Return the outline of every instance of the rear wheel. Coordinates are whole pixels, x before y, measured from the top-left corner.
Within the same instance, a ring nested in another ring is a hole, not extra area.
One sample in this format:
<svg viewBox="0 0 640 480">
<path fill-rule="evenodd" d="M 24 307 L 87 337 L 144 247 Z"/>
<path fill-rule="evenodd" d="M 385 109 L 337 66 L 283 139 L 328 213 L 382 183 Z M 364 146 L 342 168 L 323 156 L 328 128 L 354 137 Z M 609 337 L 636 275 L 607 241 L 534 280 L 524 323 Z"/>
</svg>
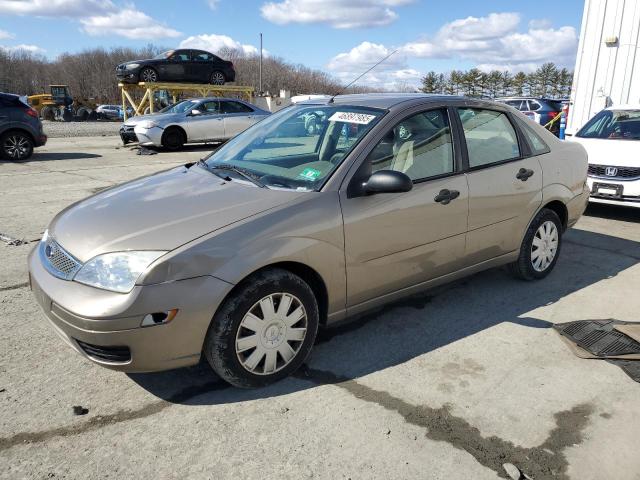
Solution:
<svg viewBox="0 0 640 480">
<path fill-rule="evenodd" d="M 177 150 L 182 148 L 186 142 L 185 134 L 178 128 L 174 127 L 169 127 L 171 128 L 166 129 L 162 136 L 162 146 L 169 150 Z"/>
<path fill-rule="evenodd" d="M 0 138 L 0 145 L 1 147 L 0 154 L 3 158 L 16 161 L 28 159 L 32 155 L 34 147 L 33 141 L 28 134 L 18 131 L 10 131 L 3 134 Z"/>
<path fill-rule="evenodd" d="M 152 68 L 147 67 L 142 70 L 139 75 L 139 80 L 142 82 L 148 82 L 153 83 L 158 81 L 158 75 L 156 71 Z"/>
<path fill-rule="evenodd" d="M 301 278 L 285 270 L 274 269 L 257 273 L 241 284 L 236 292 L 225 301 L 213 319 L 205 341 L 204 354 L 214 371 L 222 378 L 233 385 L 244 388 L 260 387 L 284 378 L 298 369 L 308 357 L 316 337 L 319 320 L 318 305 L 312 290 Z"/>
<path fill-rule="evenodd" d="M 545 278 L 554 268 L 559 256 L 562 237 L 562 223 L 555 211 L 544 208 L 533 219 L 525 235 L 518 260 L 509 265 L 509 269 L 516 277 L 526 280 L 533 280 Z"/>
<path fill-rule="evenodd" d="M 44 106 L 46 107 L 43 107 L 40 113 L 41 118 L 45 120 L 51 121 L 55 120 L 55 111 L 53 107 L 49 106 Z"/>
<path fill-rule="evenodd" d="M 226 81 L 225 77 L 223 73 L 219 71 L 214 71 L 211 75 L 210 82 L 211 84 L 218 85 L 224 85 L 225 81 Z"/>
</svg>

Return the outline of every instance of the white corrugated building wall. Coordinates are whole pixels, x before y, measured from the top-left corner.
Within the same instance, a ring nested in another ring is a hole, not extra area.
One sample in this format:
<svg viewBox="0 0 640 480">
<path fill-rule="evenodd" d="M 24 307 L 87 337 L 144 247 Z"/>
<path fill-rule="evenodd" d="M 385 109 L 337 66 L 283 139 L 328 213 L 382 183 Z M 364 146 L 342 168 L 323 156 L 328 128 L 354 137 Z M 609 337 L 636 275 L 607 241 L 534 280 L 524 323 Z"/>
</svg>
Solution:
<svg viewBox="0 0 640 480">
<path fill-rule="evenodd" d="M 593 116 L 604 108 L 613 105 L 640 104 L 640 0 L 585 0 L 585 4 L 571 96 L 571 103 L 566 133 L 573 134 Z"/>
</svg>

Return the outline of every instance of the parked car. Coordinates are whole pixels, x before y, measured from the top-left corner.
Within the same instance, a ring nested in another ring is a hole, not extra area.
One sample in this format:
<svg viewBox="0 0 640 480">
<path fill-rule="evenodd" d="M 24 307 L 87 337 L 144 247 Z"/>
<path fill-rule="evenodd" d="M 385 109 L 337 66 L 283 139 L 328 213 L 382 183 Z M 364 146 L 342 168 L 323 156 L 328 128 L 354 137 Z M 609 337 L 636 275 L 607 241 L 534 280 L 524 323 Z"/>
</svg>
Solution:
<svg viewBox="0 0 640 480">
<path fill-rule="evenodd" d="M 130 61 L 116 66 L 116 75 L 119 81 L 128 83 L 149 82 L 175 82 L 208 83 L 219 85 L 235 81 L 235 70 L 232 62 L 224 60 L 214 54 L 201 50 L 179 49 L 164 52 L 151 59 Z"/>
<path fill-rule="evenodd" d="M 589 156 L 588 183 L 591 190 L 591 202 L 628 206 L 640 208 L 640 105 L 624 105 L 608 108 L 598 113 L 590 120 L 572 137 L 567 138 L 582 145 L 586 150 Z"/>
<path fill-rule="evenodd" d="M 124 123 L 120 130 L 120 134 L 124 144 L 137 141 L 144 146 L 164 147 L 173 150 L 179 149 L 185 144 L 194 142 L 225 141 L 235 136 L 250 126 L 271 114 L 243 100 L 228 98 L 209 97 L 191 99 L 180 102 L 170 106 L 155 114 L 132 117 Z"/>
<path fill-rule="evenodd" d="M 18 96 L 12 94 L 0 93 L 0 157 L 9 160 L 25 160 L 31 157 L 35 148 L 44 145 L 47 140 L 38 112 Z"/>
<path fill-rule="evenodd" d="M 105 367 L 126 371 L 154 371 L 197 364 L 202 355 L 222 378 L 239 387 L 259 387 L 287 376 L 301 366 L 311 350 L 318 329 L 399 298 L 492 267 L 506 264 L 517 277 L 527 280 L 542 279 L 553 270 L 561 250 L 563 233 L 577 221 L 588 203 L 587 156 L 581 145 L 561 141 L 517 112 L 498 103 L 454 97 L 367 94 L 339 96 L 327 101 L 303 103 L 281 110 L 237 136 L 200 162 L 187 164 L 102 191 L 58 213 L 29 259 L 30 283 L 35 296 L 58 333 L 81 355 Z M 310 112 L 321 111 L 328 120 L 314 136 L 294 127 Z"/>
<path fill-rule="evenodd" d="M 562 100 L 534 97 L 504 97 L 496 100 L 515 108 L 536 122 L 544 126 L 554 119 L 562 110 L 563 104 Z M 553 134 L 557 135 L 559 130 L 559 120 L 550 128 Z"/>
<path fill-rule="evenodd" d="M 124 118 L 122 106 L 118 105 L 100 105 L 95 109 L 99 119 L 114 120 L 121 120 Z M 129 115 L 133 114 L 133 110 L 130 106 L 127 109 L 128 116 Z"/>
</svg>

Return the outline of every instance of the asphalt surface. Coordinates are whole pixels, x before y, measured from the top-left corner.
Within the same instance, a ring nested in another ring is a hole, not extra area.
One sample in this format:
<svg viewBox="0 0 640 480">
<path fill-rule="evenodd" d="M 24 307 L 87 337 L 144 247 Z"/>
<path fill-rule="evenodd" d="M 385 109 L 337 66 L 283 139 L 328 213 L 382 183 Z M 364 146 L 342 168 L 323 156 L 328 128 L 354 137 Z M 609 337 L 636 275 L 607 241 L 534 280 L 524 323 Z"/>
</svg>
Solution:
<svg viewBox="0 0 640 480">
<path fill-rule="evenodd" d="M 222 385 L 204 366 L 156 374 L 125 375 L 94 366 L 64 345 L 45 321 L 27 286 L 26 257 L 54 214 L 67 205 L 107 186 L 202 157 L 210 148 L 193 148 L 185 152 L 140 156 L 113 137 L 53 139 L 28 162 L 0 164 L 0 233 L 30 242 L 19 246 L 0 245 L 0 479 L 202 478 L 293 479 L 506 479 L 502 464 L 510 462 L 532 478 L 640 480 L 637 434 L 640 429 L 640 386 L 609 362 L 575 358 L 550 327 L 554 323 L 586 319 L 640 320 L 640 212 L 617 208 L 592 208 L 566 236 L 556 270 L 542 282 L 527 283 L 514 280 L 502 269 L 493 269 L 386 308 L 337 331 L 323 333 L 307 366 L 297 376 L 262 390 L 244 391 Z"/>
<path fill-rule="evenodd" d="M 45 132 L 49 138 L 69 138 L 93 136 L 110 136 L 117 135 L 122 122 L 114 121 L 92 121 L 78 122 L 48 121 L 43 121 L 43 127 Z"/>
</svg>

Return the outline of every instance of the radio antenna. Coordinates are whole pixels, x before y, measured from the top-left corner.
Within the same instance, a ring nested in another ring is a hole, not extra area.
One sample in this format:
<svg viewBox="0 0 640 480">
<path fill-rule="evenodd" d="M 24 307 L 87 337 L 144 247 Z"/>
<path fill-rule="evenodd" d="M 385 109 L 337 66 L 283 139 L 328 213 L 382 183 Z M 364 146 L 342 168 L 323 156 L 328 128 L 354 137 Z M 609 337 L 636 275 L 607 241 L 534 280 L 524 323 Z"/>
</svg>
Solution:
<svg viewBox="0 0 640 480">
<path fill-rule="evenodd" d="M 352 81 L 346 86 L 338 93 L 332 96 L 328 102 L 333 104 L 335 97 L 345 92 L 348 88 L 354 84 L 361 78 L 385 61 L 399 50 L 396 49 L 383 58 L 367 70 Z"/>
</svg>

